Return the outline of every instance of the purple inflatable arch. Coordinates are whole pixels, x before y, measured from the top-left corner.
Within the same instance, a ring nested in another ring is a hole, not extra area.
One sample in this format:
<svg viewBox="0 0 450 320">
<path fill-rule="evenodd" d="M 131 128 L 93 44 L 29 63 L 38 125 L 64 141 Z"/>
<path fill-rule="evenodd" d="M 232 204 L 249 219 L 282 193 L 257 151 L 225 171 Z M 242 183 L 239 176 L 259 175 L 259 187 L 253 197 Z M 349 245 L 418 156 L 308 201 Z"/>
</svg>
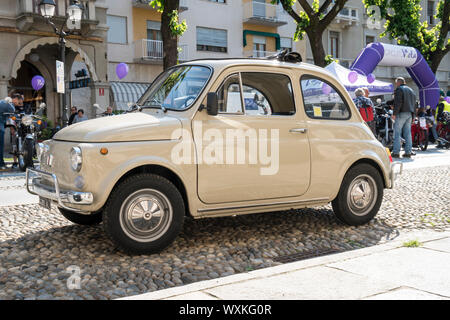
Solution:
<svg viewBox="0 0 450 320">
<path fill-rule="evenodd" d="M 411 47 L 399 46 L 381 43 L 371 43 L 364 49 L 349 68 L 365 76 L 369 76 L 378 65 L 383 66 L 405 67 L 412 78 L 419 88 L 420 104 L 423 107 L 429 106 L 435 110 L 439 101 L 440 91 L 438 82 L 435 75 L 422 55 L 417 49 Z"/>
</svg>

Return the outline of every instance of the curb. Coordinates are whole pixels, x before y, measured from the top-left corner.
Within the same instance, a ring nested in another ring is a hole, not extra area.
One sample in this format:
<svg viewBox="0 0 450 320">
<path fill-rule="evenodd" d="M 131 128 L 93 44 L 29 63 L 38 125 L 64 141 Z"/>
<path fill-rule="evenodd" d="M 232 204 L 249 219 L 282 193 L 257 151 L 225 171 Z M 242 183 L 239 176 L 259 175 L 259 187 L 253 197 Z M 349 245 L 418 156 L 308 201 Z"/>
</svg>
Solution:
<svg viewBox="0 0 450 320">
<path fill-rule="evenodd" d="M 212 280 L 208 280 L 177 287 L 155 291 L 138 295 L 121 298 L 116 300 L 160 300 L 169 298 L 174 299 L 178 296 L 227 285 L 253 280 L 263 279 L 296 271 L 357 258 L 395 249 L 403 247 L 403 242 L 407 240 L 418 239 L 423 243 L 431 241 L 439 240 L 450 237 L 450 230 L 442 231 L 443 232 L 426 230 L 422 231 L 407 232 L 399 235 L 397 239 L 391 241 L 391 242 L 365 248 L 319 257 L 300 261 L 277 266 L 229 276 Z"/>
</svg>

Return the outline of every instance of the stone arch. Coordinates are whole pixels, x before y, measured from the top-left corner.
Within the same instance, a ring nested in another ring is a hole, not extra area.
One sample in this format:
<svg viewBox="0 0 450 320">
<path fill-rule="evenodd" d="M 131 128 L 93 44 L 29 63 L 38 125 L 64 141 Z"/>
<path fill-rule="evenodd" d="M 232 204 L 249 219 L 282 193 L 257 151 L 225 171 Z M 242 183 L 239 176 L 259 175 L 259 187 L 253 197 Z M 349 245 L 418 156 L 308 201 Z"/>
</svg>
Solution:
<svg viewBox="0 0 450 320">
<path fill-rule="evenodd" d="M 15 58 L 13 62 L 10 74 L 12 78 L 17 78 L 17 71 L 20 69 L 21 63 L 25 59 L 26 55 L 30 53 L 34 49 L 40 46 L 56 44 L 57 46 L 59 43 L 59 39 L 56 37 L 45 37 L 34 40 L 30 42 L 20 49 Z M 95 82 L 99 81 L 97 74 L 95 70 L 95 65 L 89 57 L 82 48 L 78 45 L 70 41 L 66 40 L 66 46 L 79 54 L 85 63 L 88 68 L 91 75 L 93 81 Z"/>
</svg>

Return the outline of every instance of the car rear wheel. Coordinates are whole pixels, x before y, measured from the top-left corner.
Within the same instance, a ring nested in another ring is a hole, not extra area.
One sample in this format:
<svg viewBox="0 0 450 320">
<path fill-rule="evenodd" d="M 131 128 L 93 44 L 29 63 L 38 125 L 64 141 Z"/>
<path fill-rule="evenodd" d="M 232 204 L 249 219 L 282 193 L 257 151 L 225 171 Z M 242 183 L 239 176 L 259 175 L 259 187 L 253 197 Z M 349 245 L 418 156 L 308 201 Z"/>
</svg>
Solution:
<svg viewBox="0 0 450 320">
<path fill-rule="evenodd" d="M 152 174 L 139 174 L 125 180 L 117 186 L 111 194 L 103 212 L 103 223 L 105 231 L 110 238 L 122 251 L 132 254 L 149 254 L 161 251 L 173 241 L 182 229 L 185 213 L 184 201 L 178 189 L 168 180 L 163 177 Z"/>
<path fill-rule="evenodd" d="M 359 164 L 350 169 L 345 176 L 337 197 L 332 202 L 333 211 L 338 219 L 347 224 L 352 226 L 356 226 L 365 224 L 372 220 L 378 212 L 382 202 L 383 196 L 383 181 L 377 169 L 368 164 Z"/>
<path fill-rule="evenodd" d="M 83 225 L 94 225 L 98 224 L 102 222 L 102 212 L 96 212 L 89 214 L 83 214 L 67 210 L 62 208 L 58 208 L 58 209 L 63 216 L 70 221 L 76 224 Z"/>
</svg>

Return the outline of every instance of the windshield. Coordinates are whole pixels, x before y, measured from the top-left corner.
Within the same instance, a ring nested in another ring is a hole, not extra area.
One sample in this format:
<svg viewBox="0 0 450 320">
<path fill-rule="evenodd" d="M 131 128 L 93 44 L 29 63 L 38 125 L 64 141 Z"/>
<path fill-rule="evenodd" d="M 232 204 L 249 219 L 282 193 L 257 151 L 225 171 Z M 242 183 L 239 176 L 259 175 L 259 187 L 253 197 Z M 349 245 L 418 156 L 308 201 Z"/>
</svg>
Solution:
<svg viewBox="0 0 450 320">
<path fill-rule="evenodd" d="M 156 79 L 154 83 L 140 99 L 138 103 L 141 107 L 163 107 L 167 109 L 178 110 L 184 110 L 188 108 L 194 103 L 209 79 L 211 72 L 210 68 L 199 66 L 180 66 L 168 70 Z"/>
</svg>

